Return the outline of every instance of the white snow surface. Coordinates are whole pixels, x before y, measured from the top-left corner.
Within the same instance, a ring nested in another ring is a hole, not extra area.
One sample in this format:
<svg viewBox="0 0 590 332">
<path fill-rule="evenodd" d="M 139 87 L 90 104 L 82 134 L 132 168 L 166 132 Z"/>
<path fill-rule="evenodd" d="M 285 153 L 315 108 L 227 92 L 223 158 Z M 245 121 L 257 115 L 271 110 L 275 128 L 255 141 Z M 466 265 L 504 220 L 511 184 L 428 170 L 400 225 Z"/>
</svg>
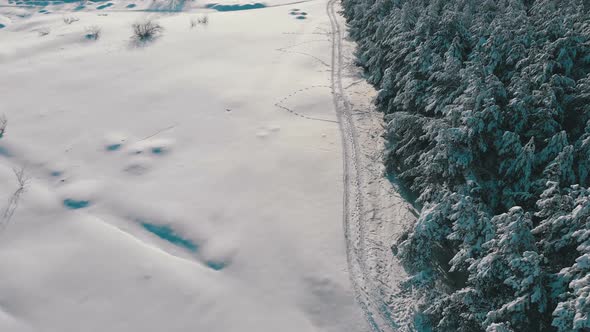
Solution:
<svg viewBox="0 0 590 332">
<path fill-rule="evenodd" d="M 215 331 L 345 332 L 370 330 L 354 297 L 348 273 L 342 220 L 343 174 L 341 139 L 330 88 L 330 26 L 324 0 L 252 10 L 217 12 L 207 10 L 210 23 L 190 29 L 190 18 L 201 16 L 202 12 L 160 13 L 133 11 L 81 11 L 74 14 L 80 20 L 67 25 L 62 19 L 71 9 L 57 6 L 48 14 L 38 13 L 39 8 L 0 7 L 0 21 L 9 23 L 0 32 L 0 114 L 5 114 L 9 124 L 0 145 L 0 331 L 84 332 Z M 151 17 L 165 28 L 161 37 L 141 44 L 131 40 L 131 24 Z M 12 168 L 24 167 L 29 180 L 11 215 L 9 201 L 18 187 Z M 97 41 L 85 39 L 85 27 L 100 26 L 102 33 Z M 168 230 L 168 239 L 154 235 L 153 229 Z M 291 12 L 306 12 L 305 19 L 297 19 Z"/>
<path fill-rule="evenodd" d="M 229 11 L 255 9 L 266 7 L 271 7 L 291 5 L 295 5 L 316 0 L 0 0 L 0 7 L 12 8 L 11 11 L 4 10 L 4 14 L 9 16 L 26 17 L 33 15 L 49 15 L 53 13 L 58 13 L 72 16 L 80 12 L 98 12 L 105 13 L 121 11 L 130 12 L 136 11 L 165 12 L 193 12 L 198 11 L 202 13 L 221 11 Z M 0 24 L 4 22 L 0 18 Z"/>
</svg>

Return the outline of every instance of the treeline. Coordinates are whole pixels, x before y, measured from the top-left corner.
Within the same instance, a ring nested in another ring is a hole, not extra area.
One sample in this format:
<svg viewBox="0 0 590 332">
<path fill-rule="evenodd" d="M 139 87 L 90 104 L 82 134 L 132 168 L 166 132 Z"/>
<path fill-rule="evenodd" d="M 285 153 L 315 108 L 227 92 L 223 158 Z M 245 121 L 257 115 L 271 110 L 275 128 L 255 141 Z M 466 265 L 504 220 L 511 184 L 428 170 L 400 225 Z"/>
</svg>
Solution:
<svg viewBox="0 0 590 332">
<path fill-rule="evenodd" d="M 367 80 L 378 88 L 377 106 L 386 114 L 388 145 L 387 167 L 418 196 L 417 203 L 422 207 L 419 219 L 407 236 L 393 246 L 413 275 L 406 285 L 429 290 L 420 310 L 434 331 L 588 331 L 590 327 L 590 113 L 590 0 L 342 0 L 351 35 L 358 43 L 358 64 L 365 68 Z"/>
</svg>

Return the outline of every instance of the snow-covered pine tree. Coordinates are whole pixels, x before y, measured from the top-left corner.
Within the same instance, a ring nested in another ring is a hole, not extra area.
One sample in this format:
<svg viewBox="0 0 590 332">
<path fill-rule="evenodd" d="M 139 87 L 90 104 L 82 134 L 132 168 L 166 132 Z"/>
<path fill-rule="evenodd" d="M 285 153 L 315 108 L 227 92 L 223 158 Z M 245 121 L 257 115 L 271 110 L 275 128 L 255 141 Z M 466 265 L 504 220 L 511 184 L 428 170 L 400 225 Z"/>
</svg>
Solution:
<svg viewBox="0 0 590 332">
<path fill-rule="evenodd" d="M 507 324 L 517 331 L 539 331 L 542 327 L 540 317 L 547 309 L 544 282 L 544 273 L 541 266 L 542 256 L 537 253 L 535 241 L 531 231 L 532 227 L 531 216 L 520 207 L 512 207 L 509 212 L 493 217 L 492 222 L 496 227 L 496 234 L 494 238 L 484 244 L 485 254 L 482 258 L 474 260 L 469 268 L 472 273 L 469 278 L 469 284 L 480 292 L 482 299 L 489 306 L 483 326 L 487 328 L 493 323 L 503 323 Z"/>
<path fill-rule="evenodd" d="M 466 271 L 470 263 L 475 259 L 479 258 L 483 250 L 482 245 L 492 239 L 494 232 L 489 216 L 481 205 L 475 202 L 473 198 L 469 196 L 460 195 L 456 203 L 452 206 L 453 212 L 449 215 L 449 219 L 453 222 L 452 229 L 452 233 L 447 236 L 449 240 L 462 242 L 458 247 L 458 251 L 450 261 L 451 267 L 450 271 Z"/>
<path fill-rule="evenodd" d="M 559 332 L 566 331 L 583 331 L 590 328 L 590 217 L 590 197 L 587 192 L 576 199 L 576 206 L 570 216 L 571 225 L 567 225 L 570 232 L 565 236 L 577 245 L 576 249 L 579 255 L 572 266 L 563 268 L 556 276 L 556 291 L 555 298 L 560 301 L 553 312 L 554 319 L 553 324 Z"/>
<path fill-rule="evenodd" d="M 590 183 L 590 2 L 583 0 L 342 0 L 351 36 L 358 42 L 358 63 L 365 69 L 367 78 L 378 90 L 377 107 L 386 114 L 388 147 L 386 159 L 387 170 L 414 191 L 422 208 L 417 224 L 396 246 L 398 255 L 415 275 L 413 285 L 425 285 L 431 296 L 422 309 L 436 331 L 458 331 L 463 328 L 479 331 L 579 331 L 587 325 L 587 293 L 586 222 L 580 211 Z M 516 234 L 522 243 L 510 242 Z"/>
</svg>

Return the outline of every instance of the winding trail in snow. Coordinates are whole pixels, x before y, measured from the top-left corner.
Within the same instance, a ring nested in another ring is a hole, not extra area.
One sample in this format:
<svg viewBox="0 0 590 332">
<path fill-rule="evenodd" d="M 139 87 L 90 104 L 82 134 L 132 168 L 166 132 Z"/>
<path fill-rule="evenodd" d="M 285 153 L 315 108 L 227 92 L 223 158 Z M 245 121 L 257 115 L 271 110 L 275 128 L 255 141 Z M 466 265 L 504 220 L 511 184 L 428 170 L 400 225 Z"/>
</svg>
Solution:
<svg viewBox="0 0 590 332">
<path fill-rule="evenodd" d="M 355 117 L 363 113 L 357 110 L 346 94 L 347 87 L 343 89 L 343 71 L 348 64 L 344 61 L 343 48 L 343 41 L 346 31 L 341 28 L 336 8 L 338 0 L 329 0 L 326 6 L 331 28 L 331 87 L 334 105 L 342 137 L 344 194 L 343 201 L 343 223 L 346 246 L 349 275 L 355 296 L 372 330 L 376 332 L 397 331 L 411 329 L 408 312 L 412 310 L 413 299 L 399 289 L 399 283 L 407 276 L 400 263 L 396 261 L 390 250 L 392 238 L 400 235 L 404 226 L 412 221 L 411 209 L 380 170 L 381 160 L 371 155 L 380 154 L 378 141 L 367 139 L 367 126 L 374 129 L 376 123 L 381 124 L 380 115 L 373 115 L 362 121 Z"/>
</svg>

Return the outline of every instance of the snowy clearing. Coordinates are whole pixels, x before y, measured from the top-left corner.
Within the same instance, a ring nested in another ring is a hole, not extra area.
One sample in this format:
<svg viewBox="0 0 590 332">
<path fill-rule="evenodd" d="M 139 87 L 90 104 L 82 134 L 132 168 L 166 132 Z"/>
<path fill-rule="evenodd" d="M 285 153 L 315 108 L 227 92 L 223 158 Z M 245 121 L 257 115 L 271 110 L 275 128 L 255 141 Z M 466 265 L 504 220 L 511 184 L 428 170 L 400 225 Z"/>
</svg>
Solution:
<svg viewBox="0 0 590 332">
<path fill-rule="evenodd" d="M 407 206 L 393 212 L 378 198 L 392 189 L 377 158 L 382 147 L 380 115 L 368 113 L 372 90 L 365 84 L 355 84 L 359 74 L 350 67 L 353 44 L 340 41 L 344 36 L 333 2 L 315 1 L 291 5 L 279 2 L 261 9 L 229 11 L 204 9 L 207 4 L 183 5 L 183 13 L 143 12 L 122 1 L 100 11 L 78 10 L 71 21 L 72 3 L 35 8 L 0 7 L 0 29 L 1 112 L 9 120 L 5 134 L 0 140 L 0 198 L 2 213 L 0 240 L 0 330 L 5 331 L 265 331 L 387 331 L 397 318 L 384 315 L 393 290 L 382 290 L 379 281 L 404 278 L 388 251 L 392 236 L 399 234 L 400 228 L 387 229 L 383 220 L 412 220 Z M 161 33 L 145 41 L 133 38 L 131 25 L 149 19 L 164 27 Z M 19 186 L 11 169 L 24 167 L 27 178 L 24 192 L 14 198 Z M 99 38 L 87 38 L 89 27 L 99 28 Z M 355 164 L 342 166 L 342 154 L 349 161 L 356 154 Z M 363 197 L 362 202 L 351 210 L 350 199 Z M 345 187 L 348 199 L 341 203 Z M 342 145 L 340 125 L 346 141 Z M 349 131 L 359 125 L 359 133 Z M 346 220 L 343 232 L 342 210 Z"/>
</svg>

